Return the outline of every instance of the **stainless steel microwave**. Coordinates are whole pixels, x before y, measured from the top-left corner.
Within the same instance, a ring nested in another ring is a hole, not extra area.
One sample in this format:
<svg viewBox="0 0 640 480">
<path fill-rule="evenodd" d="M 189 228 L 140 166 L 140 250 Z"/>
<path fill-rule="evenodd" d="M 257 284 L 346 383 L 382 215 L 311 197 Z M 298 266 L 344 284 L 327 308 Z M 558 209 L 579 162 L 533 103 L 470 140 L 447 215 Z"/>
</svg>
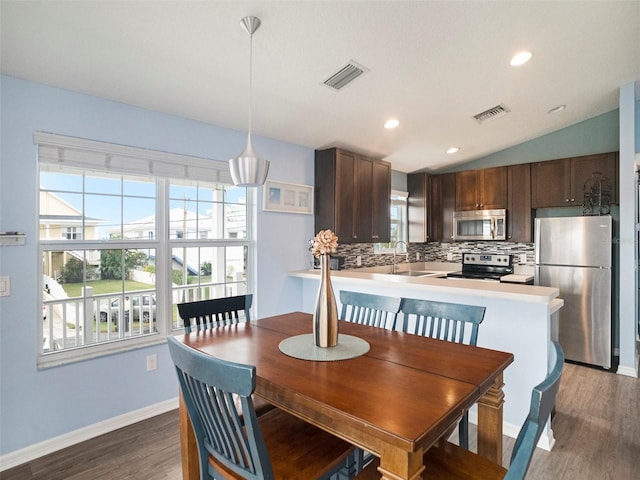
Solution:
<svg viewBox="0 0 640 480">
<path fill-rule="evenodd" d="M 456 211 L 453 215 L 454 230 L 453 235 L 454 240 L 506 240 L 506 209 L 496 209 L 492 210 Z"/>
</svg>

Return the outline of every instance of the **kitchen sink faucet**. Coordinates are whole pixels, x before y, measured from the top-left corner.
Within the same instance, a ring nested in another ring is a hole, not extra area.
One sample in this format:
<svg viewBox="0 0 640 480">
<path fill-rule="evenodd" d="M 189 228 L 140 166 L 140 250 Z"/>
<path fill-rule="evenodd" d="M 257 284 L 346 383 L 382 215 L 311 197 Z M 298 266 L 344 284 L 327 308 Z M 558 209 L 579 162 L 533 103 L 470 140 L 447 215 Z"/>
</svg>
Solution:
<svg viewBox="0 0 640 480">
<path fill-rule="evenodd" d="M 399 243 L 400 244 L 404 244 L 405 248 L 405 261 L 409 263 L 409 256 L 407 243 L 404 241 L 397 241 L 394 245 L 393 256 L 392 273 L 396 273 L 397 269 L 397 262 L 396 257 Z"/>
</svg>

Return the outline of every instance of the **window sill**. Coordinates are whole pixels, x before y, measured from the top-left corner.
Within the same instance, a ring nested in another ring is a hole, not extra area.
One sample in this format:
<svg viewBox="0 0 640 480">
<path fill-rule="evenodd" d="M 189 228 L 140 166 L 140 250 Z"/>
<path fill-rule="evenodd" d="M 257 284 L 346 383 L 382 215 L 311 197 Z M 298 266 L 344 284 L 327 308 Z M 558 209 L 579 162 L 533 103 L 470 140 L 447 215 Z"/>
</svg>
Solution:
<svg viewBox="0 0 640 480">
<path fill-rule="evenodd" d="M 166 343 L 166 336 L 158 333 L 136 338 L 121 340 L 100 344 L 90 347 L 81 347 L 49 353 L 41 354 L 38 356 L 37 365 L 38 370 L 42 370 L 79 362 L 106 356 L 144 348 L 155 345 Z"/>
</svg>

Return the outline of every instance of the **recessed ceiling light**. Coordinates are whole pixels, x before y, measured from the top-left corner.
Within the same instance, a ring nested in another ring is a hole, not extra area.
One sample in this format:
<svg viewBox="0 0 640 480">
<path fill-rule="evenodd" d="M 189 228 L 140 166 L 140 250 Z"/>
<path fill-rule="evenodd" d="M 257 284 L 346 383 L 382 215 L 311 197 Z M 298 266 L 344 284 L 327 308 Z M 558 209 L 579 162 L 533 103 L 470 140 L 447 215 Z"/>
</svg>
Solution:
<svg viewBox="0 0 640 480">
<path fill-rule="evenodd" d="M 550 114 L 557 113 L 564 110 L 566 107 L 566 105 L 559 105 L 557 106 L 552 108 L 546 113 Z"/>
<path fill-rule="evenodd" d="M 399 121 L 396 119 L 390 119 L 384 124 L 384 128 L 388 129 L 392 129 L 397 127 L 399 125 Z"/>
<path fill-rule="evenodd" d="M 461 149 L 458 147 L 450 147 L 446 152 L 447 154 L 451 154 L 456 153 Z"/>
<path fill-rule="evenodd" d="M 528 51 L 523 51 L 516 54 L 511 58 L 510 63 L 511 66 L 518 66 L 528 62 L 532 57 L 533 56 L 532 52 Z"/>
</svg>

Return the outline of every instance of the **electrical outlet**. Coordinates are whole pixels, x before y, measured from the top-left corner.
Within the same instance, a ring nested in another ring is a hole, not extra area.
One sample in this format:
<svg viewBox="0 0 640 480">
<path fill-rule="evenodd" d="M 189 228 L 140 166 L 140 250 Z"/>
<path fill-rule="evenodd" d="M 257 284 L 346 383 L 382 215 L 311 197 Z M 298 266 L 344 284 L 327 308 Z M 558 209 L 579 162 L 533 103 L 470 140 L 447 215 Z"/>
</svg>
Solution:
<svg viewBox="0 0 640 480">
<path fill-rule="evenodd" d="M 8 276 L 0 276 L 0 296 L 10 296 L 11 292 L 11 286 L 10 277 Z"/>
<path fill-rule="evenodd" d="M 452 261 L 453 259 L 453 254 L 452 252 L 448 252 L 447 255 L 447 259 L 448 261 Z"/>
<path fill-rule="evenodd" d="M 356 264 L 357 266 L 361 266 L 362 264 L 362 257 L 361 255 L 357 255 L 356 258 Z"/>
<path fill-rule="evenodd" d="M 146 370 L 149 371 L 153 371 L 157 369 L 157 356 L 158 355 L 154 354 L 152 355 L 148 355 L 146 358 Z"/>
<path fill-rule="evenodd" d="M 416 252 L 416 260 L 419 261 L 420 261 L 421 256 L 420 252 Z"/>
<path fill-rule="evenodd" d="M 520 256 L 520 263 L 522 264 L 527 263 L 527 254 L 525 253 L 521 253 Z"/>
</svg>

